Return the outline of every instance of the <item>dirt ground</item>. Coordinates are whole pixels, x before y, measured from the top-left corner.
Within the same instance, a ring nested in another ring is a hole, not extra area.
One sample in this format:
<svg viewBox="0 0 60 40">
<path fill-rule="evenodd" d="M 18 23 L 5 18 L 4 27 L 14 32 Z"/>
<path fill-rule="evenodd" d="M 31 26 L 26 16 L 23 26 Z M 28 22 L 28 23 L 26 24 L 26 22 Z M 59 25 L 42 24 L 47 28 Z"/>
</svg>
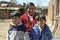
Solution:
<svg viewBox="0 0 60 40">
<path fill-rule="evenodd" d="M 2 20 L 4 19 L 0 20 L 0 40 L 6 40 L 7 32 L 10 22 L 10 19 L 8 19 Z"/>
</svg>

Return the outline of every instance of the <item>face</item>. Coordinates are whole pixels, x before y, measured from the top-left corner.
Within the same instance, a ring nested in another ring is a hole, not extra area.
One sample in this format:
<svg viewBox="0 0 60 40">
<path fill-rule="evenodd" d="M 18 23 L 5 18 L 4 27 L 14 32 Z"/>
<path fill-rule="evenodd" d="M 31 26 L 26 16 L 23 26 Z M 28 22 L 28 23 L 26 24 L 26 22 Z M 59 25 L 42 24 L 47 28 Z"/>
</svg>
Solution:
<svg viewBox="0 0 60 40">
<path fill-rule="evenodd" d="M 39 24 L 42 29 L 46 23 L 46 20 L 42 19 L 41 17 L 38 22 L 38 24 Z"/>
<path fill-rule="evenodd" d="M 27 10 L 29 14 L 30 15 L 34 15 L 35 11 L 35 7 L 34 6 L 30 6 Z"/>
<path fill-rule="evenodd" d="M 19 22 L 19 17 L 18 16 L 14 16 L 12 19 L 12 22 L 17 25 Z"/>
</svg>

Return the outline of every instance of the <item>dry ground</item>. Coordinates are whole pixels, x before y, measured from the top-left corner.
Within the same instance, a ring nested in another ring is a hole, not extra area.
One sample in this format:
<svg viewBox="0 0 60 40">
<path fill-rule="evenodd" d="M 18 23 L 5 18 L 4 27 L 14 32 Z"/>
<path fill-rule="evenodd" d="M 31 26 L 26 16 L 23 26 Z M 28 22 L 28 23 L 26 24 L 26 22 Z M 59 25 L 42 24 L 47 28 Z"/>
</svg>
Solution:
<svg viewBox="0 0 60 40">
<path fill-rule="evenodd" d="M 10 19 L 6 19 L 4 20 L 0 20 L 0 40 L 6 40 L 6 36 L 8 28 L 10 23 Z"/>
</svg>

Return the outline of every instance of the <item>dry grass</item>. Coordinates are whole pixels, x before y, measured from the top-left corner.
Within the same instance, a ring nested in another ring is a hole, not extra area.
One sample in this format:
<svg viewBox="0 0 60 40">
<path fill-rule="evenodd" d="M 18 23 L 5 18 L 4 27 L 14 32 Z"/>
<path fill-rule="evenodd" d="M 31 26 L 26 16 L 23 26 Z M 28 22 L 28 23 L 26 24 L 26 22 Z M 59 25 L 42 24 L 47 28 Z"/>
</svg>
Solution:
<svg viewBox="0 0 60 40">
<path fill-rule="evenodd" d="M 6 36 L 8 28 L 10 23 L 10 19 L 6 19 L 4 20 L 0 20 L 0 40 L 6 40 Z"/>
</svg>

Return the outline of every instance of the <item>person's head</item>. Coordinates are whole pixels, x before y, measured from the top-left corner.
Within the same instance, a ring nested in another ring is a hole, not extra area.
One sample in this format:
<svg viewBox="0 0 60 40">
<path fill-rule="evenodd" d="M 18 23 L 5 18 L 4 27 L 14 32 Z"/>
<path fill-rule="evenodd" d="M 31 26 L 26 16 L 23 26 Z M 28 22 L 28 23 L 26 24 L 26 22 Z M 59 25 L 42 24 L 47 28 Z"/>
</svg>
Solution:
<svg viewBox="0 0 60 40">
<path fill-rule="evenodd" d="M 46 23 L 46 19 L 45 15 L 38 15 L 37 20 L 37 22 L 42 29 Z"/>
<path fill-rule="evenodd" d="M 20 13 L 16 12 L 12 12 L 14 13 L 10 13 L 12 14 L 10 15 L 13 23 L 17 25 L 20 21 L 20 15 L 21 17 Z"/>
<path fill-rule="evenodd" d="M 30 15 L 34 15 L 35 11 L 35 7 L 34 3 L 30 2 L 29 4 L 28 2 L 26 9 L 29 14 Z"/>
</svg>

